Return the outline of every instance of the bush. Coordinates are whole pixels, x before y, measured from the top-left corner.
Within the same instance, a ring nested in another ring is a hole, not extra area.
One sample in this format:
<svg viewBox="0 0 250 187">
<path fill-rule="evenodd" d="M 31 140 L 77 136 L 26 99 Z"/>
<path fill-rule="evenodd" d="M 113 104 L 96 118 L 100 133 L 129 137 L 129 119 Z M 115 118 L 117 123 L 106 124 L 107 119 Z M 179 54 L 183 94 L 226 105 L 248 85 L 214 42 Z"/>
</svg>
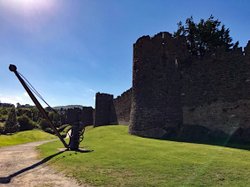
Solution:
<svg viewBox="0 0 250 187">
<path fill-rule="evenodd" d="M 3 115 L 4 116 L 8 114 L 8 110 L 6 108 L 2 107 L 0 107 L 0 115 Z"/>
<path fill-rule="evenodd" d="M 32 113 L 32 119 L 34 122 L 38 122 L 41 116 L 37 108 L 35 107 L 34 107 L 30 109 Z"/>
<path fill-rule="evenodd" d="M 1 122 L 0 123 L 0 134 L 4 134 L 5 130 L 5 124 Z"/>
<path fill-rule="evenodd" d="M 52 129 L 48 127 L 44 129 L 44 131 L 51 134 L 55 134 L 53 130 L 54 129 Z"/>
<path fill-rule="evenodd" d="M 21 116 L 25 115 L 29 118 L 32 118 L 32 113 L 30 109 L 22 108 L 17 108 L 17 116 Z"/>
<path fill-rule="evenodd" d="M 42 130 L 46 130 L 45 129 L 50 127 L 49 122 L 47 120 L 43 119 L 42 118 L 39 122 L 39 126 Z"/>
<path fill-rule="evenodd" d="M 31 130 L 35 128 L 35 125 L 33 121 L 29 119 L 26 115 L 21 115 L 23 116 L 18 117 L 17 121 L 18 121 L 20 128 L 19 126 L 20 130 L 20 131 L 29 130 Z"/>
<path fill-rule="evenodd" d="M 12 107 L 10 111 L 9 111 L 7 119 L 5 123 L 5 131 L 6 135 L 8 133 L 13 133 L 18 131 L 19 129 L 19 125 L 17 123 L 15 108 L 13 106 L 13 109 Z"/>
<path fill-rule="evenodd" d="M 49 122 L 47 120 L 43 119 L 41 119 L 39 123 L 39 127 L 44 131 L 49 133 L 54 134 L 54 132 L 52 128 L 50 126 Z"/>
<path fill-rule="evenodd" d="M 5 122 L 6 118 L 7 119 L 9 111 L 8 109 L 4 107 L 0 107 L 0 122 Z"/>
<path fill-rule="evenodd" d="M 59 114 L 54 112 L 53 110 L 53 112 L 49 112 L 49 117 L 52 122 L 55 126 L 55 127 L 59 127 L 61 123 L 61 119 Z"/>
</svg>

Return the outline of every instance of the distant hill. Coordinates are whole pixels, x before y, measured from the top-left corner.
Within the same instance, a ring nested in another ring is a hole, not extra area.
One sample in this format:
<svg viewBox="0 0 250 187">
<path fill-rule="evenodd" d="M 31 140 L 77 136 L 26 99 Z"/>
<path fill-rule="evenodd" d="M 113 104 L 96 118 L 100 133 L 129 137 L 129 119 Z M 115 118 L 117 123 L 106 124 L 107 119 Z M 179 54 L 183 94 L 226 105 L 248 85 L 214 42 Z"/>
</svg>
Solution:
<svg viewBox="0 0 250 187">
<path fill-rule="evenodd" d="M 0 101 L 0 107 L 13 107 L 16 106 L 10 103 L 1 103 Z"/>
<path fill-rule="evenodd" d="M 66 110 L 67 109 L 78 108 L 83 109 L 84 106 L 80 105 L 67 105 L 65 106 L 59 106 L 53 107 L 54 109 L 59 110 L 62 108 L 62 109 Z"/>
</svg>

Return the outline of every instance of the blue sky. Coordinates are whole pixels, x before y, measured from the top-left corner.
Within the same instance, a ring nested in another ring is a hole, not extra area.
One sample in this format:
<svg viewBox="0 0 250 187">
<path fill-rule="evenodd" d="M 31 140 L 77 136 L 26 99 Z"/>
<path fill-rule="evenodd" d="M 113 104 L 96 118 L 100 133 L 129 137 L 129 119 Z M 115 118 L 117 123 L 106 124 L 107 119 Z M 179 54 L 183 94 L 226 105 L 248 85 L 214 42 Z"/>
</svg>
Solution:
<svg viewBox="0 0 250 187">
<path fill-rule="evenodd" d="M 132 46 L 138 38 L 144 35 L 153 35 L 161 31 L 174 32 L 177 28 L 177 22 L 182 21 L 191 16 L 196 20 L 207 18 L 212 14 L 230 28 L 233 39 L 240 42 L 240 46 L 245 46 L 250 37 L 250 0 L 212 0 L 208 1 L 196 0 L 177 1 L 171 0 L 49 0 L 0 0 L 0 101 L 15 103 L 32 103 L 13 73 L 9 72 L 8 67 L 10 63 L 17 65 L 18 69 L 34 86 L 52 106 L 75 104 L 87 106 L 94 106 L 94 97 L 96 92 L 112 93 L 115 97 L 132 86 Z"/>
</svg>

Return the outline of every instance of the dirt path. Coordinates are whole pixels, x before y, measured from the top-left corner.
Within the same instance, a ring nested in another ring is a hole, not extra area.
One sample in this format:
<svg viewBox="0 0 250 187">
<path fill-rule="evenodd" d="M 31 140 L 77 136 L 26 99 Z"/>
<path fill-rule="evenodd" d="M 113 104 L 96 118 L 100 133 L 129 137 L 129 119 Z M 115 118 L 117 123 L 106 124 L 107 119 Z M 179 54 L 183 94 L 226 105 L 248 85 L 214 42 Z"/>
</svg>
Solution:
<svg viewBox="0 0 250 187">
<path fill-rule="evenodd" d="M 39 142 L 31 143 L 8 147 L 0 148 L 0 187 L 4 186 L 23 187 L 58 187 L 56 186 L 65 187 L 77 187 L 79 186 L 74 180 L 67 178 L 61 173 L 59 173 L 54 170 L 46 163 L 50 158 L 43 160 L 38 160 L 37 158 L 38 154 L 34 147 L 42 144 L 47 141 L 42 141 L 44 142 Z"/>
</svg>

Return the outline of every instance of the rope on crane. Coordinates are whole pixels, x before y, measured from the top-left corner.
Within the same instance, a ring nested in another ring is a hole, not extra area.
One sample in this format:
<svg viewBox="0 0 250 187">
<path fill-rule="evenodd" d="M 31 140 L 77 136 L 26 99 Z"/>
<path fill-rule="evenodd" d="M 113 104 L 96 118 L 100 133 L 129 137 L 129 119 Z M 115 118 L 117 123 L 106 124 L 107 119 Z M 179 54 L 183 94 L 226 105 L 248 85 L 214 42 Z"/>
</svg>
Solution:
<svg viewBox="0 0 250 187">
<path fill-rule="evenodd" d="M 55 109 L 51 107 L 41 95 L 32 85 L 27 79 L 26 77 L 19 72 L 16 72 L 24 79 L 25 83 L 34 94 L 39 98 L 52 110 L 56 113 L 58 114 L 58 113 Z"/>
<path fill-rule="evenodd" d="M 28 80 L 26 77 L 19 72 L 17 71 L 18 74 L 23 78 L 24 82 L 31 91 L 39 98 L 52 110 L 61 117 L 61 116 L 55 109 L 51 107 L 41 95 Z M 80 131 L 79 132 L 79 142 L 82 142 L 83 141 L 84 137 L 85 128 L 84 128 Z M 69 137 L 71 137 L 70 134 Z"/>
</svg>

